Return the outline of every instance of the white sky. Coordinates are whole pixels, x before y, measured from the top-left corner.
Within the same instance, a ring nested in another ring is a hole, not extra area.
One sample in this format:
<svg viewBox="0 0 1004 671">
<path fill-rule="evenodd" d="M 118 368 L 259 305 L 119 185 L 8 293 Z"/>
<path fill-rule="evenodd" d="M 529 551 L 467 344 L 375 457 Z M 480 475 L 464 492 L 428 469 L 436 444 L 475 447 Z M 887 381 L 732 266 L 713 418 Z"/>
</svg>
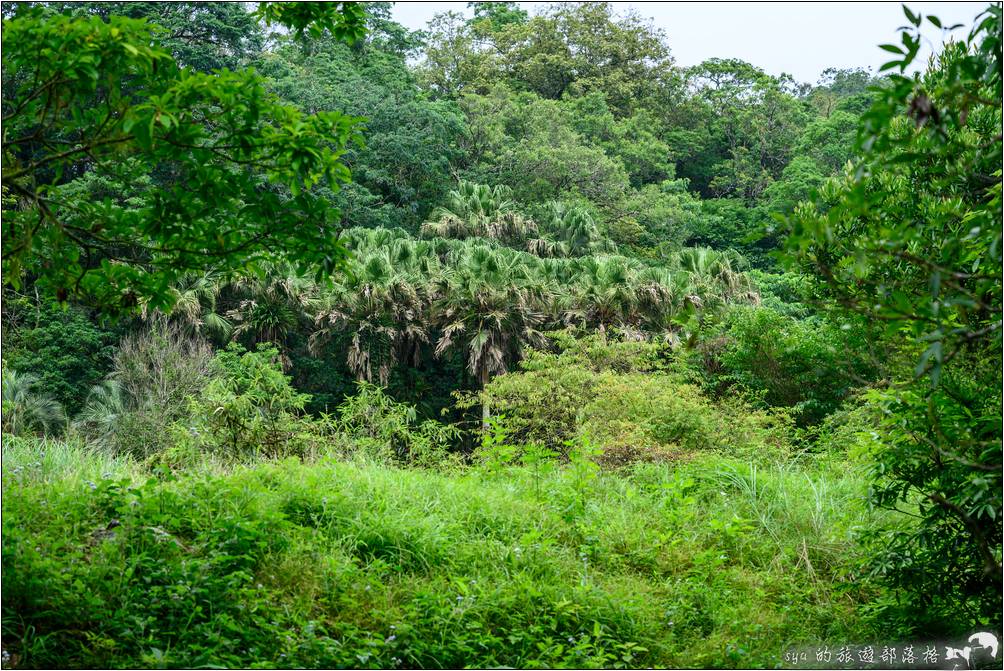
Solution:
<svg viewBox="0 0 1004 671">
<path fill-rule="evenodd" d="M 695 65 L 710 57 L 740 58 L 776 76 L 786 71 L 800 81 L 813 83 L 826 67 L 866 67 L 875 72 L 882 63 L 892 59 L 893 55 L 878 49 L 880 43 L 899 43 L 898 27 L 907 23 L 899 2 L 614 2 L 618 9 L 632 8 L 666 32 L 671 52 L 677 63 L 684 66 Z M 966 27 L 955 32 L 957 38 L 967 33 L 974 17 L 987 7 L 988 2 L 913 2 L 907 4 L 913 11 L 937 15 L 945 26 L 962 22 Z M 451 10 L 471 15 L 464 2 L 397 2 L 393 9 L 394 19 L 411 29 L 422 29 L 435 13 Z M 925 22 L 925 35 L 939 48 L 942 40 L 941 32 Z M 546 2 L 519 2 L 531 13 Z M 924 62 L 931 52 L 929 45 L 921 53 L 919 61 Z"/>
</svg>

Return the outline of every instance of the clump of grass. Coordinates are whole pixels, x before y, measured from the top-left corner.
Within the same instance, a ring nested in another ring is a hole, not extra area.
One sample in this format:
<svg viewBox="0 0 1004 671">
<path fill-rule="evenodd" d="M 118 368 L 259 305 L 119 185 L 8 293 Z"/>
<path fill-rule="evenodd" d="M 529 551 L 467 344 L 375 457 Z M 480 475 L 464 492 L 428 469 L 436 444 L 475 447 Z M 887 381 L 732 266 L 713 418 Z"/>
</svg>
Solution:
<svg viewBox="0 0 1004 671">
<path fill-rule="evenodd" d="M 3 474 L 5 487 L 10 483 L 39 486 L 97 481 L 105 477 L 139 477 L 141 468 L 135 461 L 127 457 L 114 455 L 91 446 L 79 439 L 60 440 L 49 438 L 20 437 L 4 435 L 2 445 Z"/>
</svg>

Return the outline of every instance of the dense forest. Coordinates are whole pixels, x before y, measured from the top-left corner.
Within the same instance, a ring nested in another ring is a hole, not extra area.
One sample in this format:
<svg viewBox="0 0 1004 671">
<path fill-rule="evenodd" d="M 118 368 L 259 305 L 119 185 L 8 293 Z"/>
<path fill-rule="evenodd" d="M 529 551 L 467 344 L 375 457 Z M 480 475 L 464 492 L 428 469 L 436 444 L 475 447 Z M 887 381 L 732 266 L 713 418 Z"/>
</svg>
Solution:
<svg viewBox="0 0 1004 671">
<path fill-rule="evenodd" d="M 912 668 L 894 649 L 955 640 L 972 668 L 1001 661 L 975 632 L 1001 635 L 1002 609 L 1002 101 L 1001 6 L 993 3 L 966 25 L 951 26 L 907 8 L 881 71 L 831 68 L 810 84 L 731 58 L 679 66 L 663 31 L 633 10 L 608 2 L 561 3 L 529 13 L 514 2 L 478 2 L 439 14 L 420 32 L 393 21 L 390 3 L 5 3 L 3 7 L 2 668 L 155 668 L 790 667 L 786 650 L 858 647 L 849 667 L 868 668 L 866 646 L 890 668 Z M 923 27 L 951 37 L 927 63 L 919 62 Z"/>
</svg>

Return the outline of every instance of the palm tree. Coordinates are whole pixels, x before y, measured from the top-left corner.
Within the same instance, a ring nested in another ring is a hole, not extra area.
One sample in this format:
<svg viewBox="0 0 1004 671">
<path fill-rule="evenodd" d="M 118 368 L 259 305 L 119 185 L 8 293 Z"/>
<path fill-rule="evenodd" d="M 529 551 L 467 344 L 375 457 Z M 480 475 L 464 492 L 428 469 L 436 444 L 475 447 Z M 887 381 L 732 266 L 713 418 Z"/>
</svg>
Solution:
<svg viewBox="0 0 1004 671">
<path fill-rule="evenodd" d="M 611 326 L 625 326 L 635 321 L 638 302 L 638 297 L 631 283 L 631 270 L 626 259 L 619 257 L 583 257 L 576 265 L 578 270 L 575 280 L 566 296 L 564 318 L 566 323 L 580 322 L 584 326 L 597 328 L 602 334 Z"/>
<path fill-rule="evenodd" d="M 61 403 L 42 391 L 38 390 L 39 378 L 30 374 L 23 374 L 16 371 L 4 368 L 0 374 L 0 382 L 2 405 L 2 432 L 14 435 L 22 435 L 28 433 L 56 433 L 66 423 L 66 415 Z"/>
<path fill-rule="evenodd" d="M 401 358 L 418 365 L 421 347 L 429 342 L 428 317 L 430 300 L 427 286 L 415 282 L 405 275 L 394 273 L 387 253 L 395 253 L 393 249 L 371 254 L 343 285 L 327 296 L 315 319 L 315 330 L 310 339 L 310 350 L 318 355 L 335 333 L 352 333 L 347 352 L 347 365 L 359 381 L 371 382 L 376 378 L 381 385 L 386 385 L 393 367 Z M 412 252 L 399 247 L 396 251 L 400 259 Z"/>
<path fill-rule="evenodd" d="M 92 387 L 79 414 L 75 418 L 74 425 L 101 445 L 107 445 L 113 442 L 115 434 L 120 429 L 120 419 L 133 409 L 133 403 L 117 379 L 110 378 Z"/>
<path fill-rule="evenodd" d="M 228 287 L 237 305 L 226 312 L 226 316 L 234 325 L 232 336 L 253 343 L 271 342 L 278 348 L 283 367 L 288 368 L 291 364 L 287 351 L 287 341 L 290 334 L 309 323 L 318 303 L 318 287 L 312 280 L 295 272 L 291 266 L 284 264 L 267 267 L 264 274 L 240 278 Z"/>
<path fill-rule="evenodd" d="M 583 207 L 571 206 L 559 201 L 551 201 L 545 207 L 545 214 L 541 228 L 545 236 L 529 240 L 526 247 L 530 253 L 543 257 L 572 256 L 581 256 L 592 253 L 612 252 L 615 248 L 612 242 L 603 237 L 590 214 Z"/>
<path fill-rule="evenodd" d="M 465 353 L 468 371 L 484 389 L 492 375 L 505 373 L 510 365 L 519 360 L 526 346 L 543 346 L 545 339 L 539 328 L 545 321 L 545 312 L 541 308 L 540 286 L 527 281 L 517 260 L 499 251 L 482 247 L 472 249 L 469 258 L 449 277 L 449 288 L 437 306 L 442 333 L 435 347 L 436 356 L 441 356 L 456 347 Z M 490 416 L 489 403 L 484 399 L 482 409 L 482 425 L 487 427 Z"/>
<path fill-rule="evenodd" d="M 225 342 L 233 335 L 234 327 L 225 317 L 217 312 L 217 303 L 223 284 L 221 278 L 215 273 L 198 274 L 192 273 L 182 277 L 176 286 L 171 289 L 175 302 L 168 316 L 170 322 L 179 324 L 195 335 L 207 336 L 219 342 Z M 143 317 L 148 320 L 156 318 L 156 313 L 148 313 L 144 310 Z"/>
<path fill-rule="evenodd" d="M 664 268 L 652 267 L 644 269 L 637 273 L 634 279 L 635 293 L 638 303 L 638 318 L 648 332 L 654 334 L 661 334 L 664 340 L 674 345 L 678 343 L 680 326 L 675 320 L 681 309 L 687 305 L 687 297 L 690 289 L 688 276 L 682 272 L 674 272 Z"/>
<path fill-rule="evenodd" d="M 480 237 L 508 244 L 517 242 L 536 232 L 536 223 L 519 213 L 512 198 L 512 190 L 505 186 L 491 186 L 461 181 L 456 189 L 448 194 L 446 204 L 433 211 L 431 220 L 421 225 L 422 236 L 450 238 L 463 240 L 474 237 Z"/>
<path fill-rule="evenodd" d="M 676 253 L 670 260 L 670 265 L 688 273 L 691 285 L 691 302 L 709 306 L 713 304 L 722 304 L 738 298 L 758 302 L 759 298 L 748 277 L 741 269 L 745 262 L 743 258 L 732 250 L 719 251 L 708 248 L 685 248 Z"/>
<path fill-rule="evenodd" d="M 430 344 L 436 357 L 451 351 L 462 352 L 470 375 L 482 386 L 517 362 L 525 347 L 544 345 L 543 331 L 573 323 L 604 332 L 615 327 L 631 338 L 661 337 L 675 343 L 690 309 L 742 298 L 749 282 L 740 270 L 742 257 L 706 250 L 687 250 L 666 255 L 661 265 L 601 253 L 608 245 L 585 211 L 553 202 L 541 240 L 572 256 L 538 256 L 474 233 L 491 233 L 492 213 L 511 208 L 508 189 L 465 184 L 451 196 L 451 211 L 425 227 L 425 232 L 456 233 L 456 238 L 413 239 L 403 229 L 348 230 L 344 236 L 353 256 L 345 276 L 314 302 L 314 329 L 309 345 L 315 356 L 337 335 L 345 345 L 347 364 L 358 380 L 386 384 L 394 366 L 407 362 L 415 366 Z M 482 408 L 484 420 L 489 417 L 489 407 Z"/>
</svg>

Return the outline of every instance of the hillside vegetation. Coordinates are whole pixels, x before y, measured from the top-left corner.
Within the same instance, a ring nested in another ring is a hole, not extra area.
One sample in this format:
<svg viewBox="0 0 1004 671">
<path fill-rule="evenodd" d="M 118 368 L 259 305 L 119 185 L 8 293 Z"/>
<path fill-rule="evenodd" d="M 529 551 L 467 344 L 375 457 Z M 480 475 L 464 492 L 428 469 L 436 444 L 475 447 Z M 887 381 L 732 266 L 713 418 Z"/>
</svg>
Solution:
<svg viewBox="0 0 1004 671">
<path fill-rule="evenodd" d="M 388 3 L 8 3 L 3 6 L 2 668 L 773 668 L 790 664 L 789 650 L 963 642 L 976 631 L 1002 633 L 1001 8 L 995 5 L 955 28 L 910 10 L 881 71 L 827 69 L 813 85 L 730 58 L 680 67 L 663 32 L 635 12 L 604 2 L 560 3 L 531 14 L 515 3 L 471 3 L 467 15 L 447 10 L 416 33 L 393 21 Z M 953 38 L 923 67 L 915 67 L 925 25 Z M 973 668 L 996 662 L 972 647 Z"/>
</svg>

